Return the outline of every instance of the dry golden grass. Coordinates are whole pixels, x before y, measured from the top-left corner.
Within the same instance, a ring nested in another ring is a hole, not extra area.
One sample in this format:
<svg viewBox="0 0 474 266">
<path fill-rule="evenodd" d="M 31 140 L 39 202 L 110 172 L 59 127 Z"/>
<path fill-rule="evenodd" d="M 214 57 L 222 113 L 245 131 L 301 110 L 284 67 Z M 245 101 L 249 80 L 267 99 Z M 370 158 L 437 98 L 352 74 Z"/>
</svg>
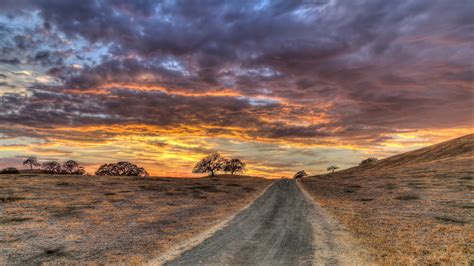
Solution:
<svg viewBox="0 0 474 266">
<path fill-rule="evenodd" d="M 305 187 L 321 205 L 340 220 L 368 250 L 374 262 L 382 264 L 472 264 L 474 260 L 474 217 L 473 213 L 474 203 L 473 191 L 474 187 L 474 135 L 469 135 L 464 137 L 385 159 L 368 166 L 356 167 L 331 174 L 305 178 L 302 182 Z"/>
<path fill-rule="evenodd" d="M 193 179 L 150 178 L 88 176 L 61 176 L 30 174 L 0 176 L 0 264 L 76 263 L 89 264 L 118 263 L 141 264 L 161 254 L 178 242 L 195 235 L 218 223 L 250 202 L 254 196 L 269 184 L 270 180 L 245 176 Z"/>
</svg>

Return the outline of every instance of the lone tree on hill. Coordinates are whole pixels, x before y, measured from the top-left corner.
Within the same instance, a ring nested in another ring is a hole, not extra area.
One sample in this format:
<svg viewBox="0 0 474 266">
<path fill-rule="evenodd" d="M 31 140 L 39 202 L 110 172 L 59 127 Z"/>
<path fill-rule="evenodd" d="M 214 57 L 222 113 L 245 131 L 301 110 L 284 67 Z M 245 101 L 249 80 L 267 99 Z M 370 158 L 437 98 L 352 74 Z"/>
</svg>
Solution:
<svg viewBox="0 0 474 266">
<path fill-rule="evenodd" d="M 221 171 L 224 170 L 226 159 L 219 154 L 218 153 L 214 153 L 212 154 L 207 156 L 200 161 L 196 164 L 192 171 L 194 173 L 210 173 L 212 177 L 214 177 L 217 171 Z"/>
<path fill-rule="evenodd" d="M 76 161 L 72 160 L 67 160 L 69 161 L 64 162 L 62 166 L 62 170 L 67 174 L 74 174 L 81 175 L 85 174 L 85 172 L 84 167 L 80 166 Z"/>
<path fill-rule="evenodd" d="M 377 161 L 378 159 L 374 157 L 370 157 L 370 158 L 363 160 L 359 163 L 359 166 L 370 164 Z"/>
<path fill-rule="evenodd" d="M 302 178 L 308 176 L 308 175 L 304 170 L 300 170 L 302 171 L 299 171 L 295 174 L 293 178 L 296 179 Z"/>
<path fill-rule="evenodd" d="M 42 166 L 41 165 L 38 161 L 36 157 L 28 157 L 23 163 L 23 165 L 29 165 L 31 170 L 32 170 L 34 165 L 36 167 Z"/>
<path fill-rule="evenodd" d="M 96 175 L 115 176 L 139 176 L 144 177 L 149 175 L 145 169 L 134 164 L 129 162 L 123 161 L 124 162 L 120 162 L 109 164 L 105 164 L 101 165 L 97 171 L 95 173 Z"/>
<path fill-rule="evenodd" d="M 327 171 L 332 171 L 333 174 L 335 170 L 339 169 L 339 167 L 333 165 L 329 167 L 328 166 Z"/>
<path fill-rule="evenodd" d="M 55 161 L 47 161 L 49 162 L 45 162 L 41 165 L 41 169 L 51 174 L 57 174 L 61 173 L 61 164 Z"/>
<path fill-rule="evenodd" d="M 224 172 L 229 172 L 233 175 L 235 173 L 241 173 L 245 171 L 246 170 L 245 165 L 247 164 L 243 163 L 240 159 L 230 159 L 225 161 L 224 170 Z"/>
</svg>

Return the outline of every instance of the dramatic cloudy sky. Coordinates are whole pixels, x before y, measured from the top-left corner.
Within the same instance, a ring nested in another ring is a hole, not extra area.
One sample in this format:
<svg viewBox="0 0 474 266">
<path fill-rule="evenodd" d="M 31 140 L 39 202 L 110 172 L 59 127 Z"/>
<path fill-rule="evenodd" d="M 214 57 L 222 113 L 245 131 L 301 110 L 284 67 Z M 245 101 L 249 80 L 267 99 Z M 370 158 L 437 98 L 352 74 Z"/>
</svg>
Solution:
<svg viewBox="0 0 474 266">
<path fill-rule="evenodd" d="M 145 1 L 85 1 L 1 0 L 0 5 L 0 166 L 21 166 L 21 160 L 32 154 L 42 160 L 78 159 L 91 173 L 100 163 L 128 160 L 145 167 L 154 175 L 188 176 L 196 160 L 214 151 L 247 161 L 250 174 L 278 177 L 303 169 L 311 173 L 321 173 L 331 164 L 348 167 L 369 156 L 383 157 L 473 132 L 473 114 L 474 2 L 469 0 L 443 1 L 348 1 Z"/>
</svg>

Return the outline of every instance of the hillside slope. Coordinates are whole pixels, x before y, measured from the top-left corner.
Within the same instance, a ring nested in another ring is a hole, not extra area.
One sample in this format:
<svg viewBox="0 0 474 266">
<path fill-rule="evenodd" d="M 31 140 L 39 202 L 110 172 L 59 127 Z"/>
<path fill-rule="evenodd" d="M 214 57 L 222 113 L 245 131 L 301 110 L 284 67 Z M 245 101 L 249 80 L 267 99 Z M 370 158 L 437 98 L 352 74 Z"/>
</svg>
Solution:
<svg viewBox="0 0 474 266">
<path fill-rule="evenodd" d="M 400 174 L 411 174 L 419 172 L 423 173 L 423 169 L 430 169 L 434 172 L 446 173 L 450 174 L 462 172 L 471 173 L 474 171 L 474 144 L 474 134 L 470 134 L 465 136 L 440 143 L 412 151 L 385 158 L 373 163 L 361 166 L 354 167 L 331 174 L 334 177 L 352 174 L 376 176 L 387 174 L 387 171 L 394 171 Z"/>
<path fill-rule="evenodd" d="M 366 248 L 371 251 L 372 259 L 379 264 L 472 264 L 474 260 L 474 247 L 470 244 L 474 238 L 474 217 L 472 213 L 474 206 L 474 133 L 466 136 L 383 159 L 369 165 L 355 167 L 329 174 L 310 177 L 301 180 L 302 184 L 311 194 L 315 201 L 341 221 Z"/>
</svg>

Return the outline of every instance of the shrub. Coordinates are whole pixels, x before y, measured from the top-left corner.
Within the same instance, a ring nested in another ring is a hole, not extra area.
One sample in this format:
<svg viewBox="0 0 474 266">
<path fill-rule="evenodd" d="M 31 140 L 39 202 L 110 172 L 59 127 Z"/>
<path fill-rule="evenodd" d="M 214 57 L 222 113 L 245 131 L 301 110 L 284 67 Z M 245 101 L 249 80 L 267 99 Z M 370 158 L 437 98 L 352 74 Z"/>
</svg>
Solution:
<svg viewBox="0 0 474 266">
<path fill-rule="evenodd" d="M 296 179 L 302 178 L 308 176 L 308 175 L 304 170 L 300 170 L 302 171 L 299 171 L 295 174 L 293 178 Z"/>
<path fill-rule="evenodd" d="M 370 158 L 363 160 L 359 163 L 359 166 L 366 165 L 370 164 L 377 161 L 378 159 L 374 157 L 370 157 Z"/>
<path fill-rule="evenodd" d="M 123 161 L 125 162 L 120 162 L 109 164 L 104 164 L 99 167 L 95 174 L 97 175 L 114 176 L 149 176 L 149 175 L 145 169 L 129 162 Z"/>
<path fill-rule="evenodd" d="M 339 169 L 339 167 L 333 165 L 333 166 L 328 167 L 327 170 L 328 171 L 332 171 L 333 174 L 335 170 Z"/>
<path fill-rule="evenodd" d="M 408 194 L 409 195 L 401 195 L 394 198 L 394 199 L 399 200 L 418 200 L 419 198 L 420 197 L 416 195 L 412 195 Z"/>
<path fill-rule="evenodd" d="M 5 168 L 1 170 L 0 169 L 0 174 L 18 174 L 19 172 L 20 171 L 16 168 L 12 167 L 9 167 Z"/>
</svg>

